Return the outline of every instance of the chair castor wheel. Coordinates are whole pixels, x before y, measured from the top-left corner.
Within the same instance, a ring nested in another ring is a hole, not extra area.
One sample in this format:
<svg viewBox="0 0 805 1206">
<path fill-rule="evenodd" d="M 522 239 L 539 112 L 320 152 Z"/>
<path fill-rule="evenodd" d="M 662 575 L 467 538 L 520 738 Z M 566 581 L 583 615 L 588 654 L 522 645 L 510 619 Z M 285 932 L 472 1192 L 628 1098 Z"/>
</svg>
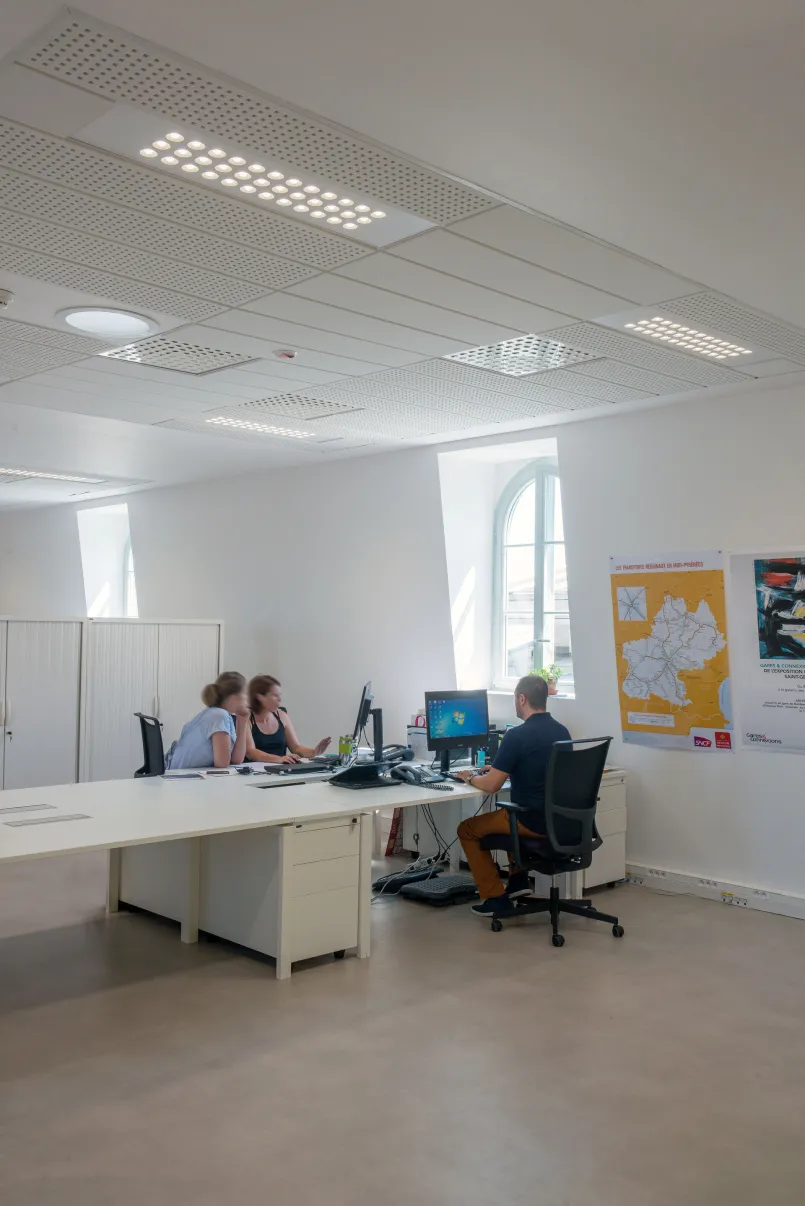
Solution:
<svg viewBox="0 0 805 1206">
<path fill-rule="evenodd" d="M 563 935 L 559 934 L 552 934 L 552 945 L 555 947 L 561 947 L 565 944 L 565 939 Z"/>
<path fill-rule="evenodd" d="M 346 953 L 345 949 L 341 949 L 334 952 L 334 957 L 336 960 L 340 960 L 344 959 Z"/>
<path fill-rule="evenodd" d="M 503 928 L 502 923 L 499 919 L 496 918 L 491 921 L 491 931 L 496 933 L 501 932 Z"/>
<path fill-rule="evenodd" d="M 614 936 L 619 938 L 624 936 L 625 931 L 623 927 L 619 924 L 615 924 L 612 928 L 612 932 Z"/>
</svg>

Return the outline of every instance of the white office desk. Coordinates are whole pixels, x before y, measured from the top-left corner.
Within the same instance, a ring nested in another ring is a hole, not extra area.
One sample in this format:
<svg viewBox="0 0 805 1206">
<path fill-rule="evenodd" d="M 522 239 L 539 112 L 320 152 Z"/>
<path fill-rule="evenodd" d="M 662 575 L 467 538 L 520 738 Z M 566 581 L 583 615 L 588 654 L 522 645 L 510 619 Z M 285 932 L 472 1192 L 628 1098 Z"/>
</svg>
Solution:
<svg viewBox="0 0 805 1206">
<path fill-rule="evenodd" d="M 380 806 L 401 807 L 444 800 L 445 794 L 406 785 L 351 791 L 307 778 L 301 783 L 272 777 L 234 775 L 196 779 L 140 778 L 0 792 L 0 863 L 97 850 L 110 850 L 109 910 L 115 912 L 120 900 L 180 921 L 183 942 L 196 942 L 199 928 L 275 957 L 279 979 L 290 975 L 292 961 L 356 947 L 359 957 L 368 957 L 371 888 L 372 814 Z M 455 782 L 455 796 L 478 794 Z"/>
</svg>

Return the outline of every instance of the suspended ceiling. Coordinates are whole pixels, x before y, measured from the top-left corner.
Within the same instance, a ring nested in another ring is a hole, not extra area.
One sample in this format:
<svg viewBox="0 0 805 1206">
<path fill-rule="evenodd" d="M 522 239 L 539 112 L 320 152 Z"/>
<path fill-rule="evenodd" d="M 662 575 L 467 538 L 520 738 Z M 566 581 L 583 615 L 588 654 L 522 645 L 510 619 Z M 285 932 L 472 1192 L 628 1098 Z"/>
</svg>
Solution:
<svg viewBox="0 0 805 1206">
<path fill-rule="evenodd" d="M 535 426 L 659 399 L 686 398 L 750 386 L 757 377 L 793 378 L 805 368 L 805 331 L 760 310 L 751 292 L 732 298 L 718 288 L 730 273 L 706 273 L 674 250 L 672 270 L 521 207 L 527 191 L 515 197 L 518 162 L 500 179 L 489 176 L 488 140 L 478 147 L 475 167 L 458 179 L 438 169 L 458 162 L 456 142 L 446 139 L 427 155 L 434 168 L 392 148 L 405 127 L 378 129 L 375 109 L 357 124 L 386 144 L 331 123 L 345 112 L 342 88 L 313 116 L 255 86 L 251 70 L 232 80 L 177 53 L 192 51 L 209 62 L 218 29 L 200 55 L 197 28 L 166 48 L 82 13 L 14 2 L 17 39 L 0 69 L 0 284 L 17 296 L 0 321 L 0 431 L 41 430 L 45 411 L 105 423 L 105 463 L 77 464 L 73 453 L 70 470 L 159 481 L 180 480 L 240 465 L 289 464 Z M 138 156 L 136 146 L 170 130 L 216 142 L 381 208 L 387 218 L 348 234 L 234 188 L 227 190 Z M 127 307 L 156 320 L 160 334 L 125 350 L 66 331 L 57 312 L 80 304 Z M 148 454 L 135 465 L 108 454 L 109 420 L 118 425 L 122 446 L 160 448 L 153 472 Z M 271 41 L 256 9 L 243 12 L 243 43 Z M 28 444 L 25 468 L 65 469 L 41 443 L 35 465 Z M 673 220 L 681 201 L 668 195 L 654 225 Z M 370 86 L 371 61 L 353 83 L 358 93 Z M 646 228 L 647 214 L 634 202 L 635 232 Z M 644 332 L 639 324 L 661 320 L 671 332 Z M 122 21 L 115 5 L 97 3 L 96 12 Z M 777 309 L 783 319 L 805 319 L 795 306 Z M 552 218 L 575 214 L 578 200 L 570 199 Z M 601 162 L 588 160 L 593 195 Z M 656 244 L 641 238 L 632 245 L 654 256 Z M 679 330 L 699 333 L 680 347 Z M 372 30 L 364 26 L 361 45 L 372 45 Z"/>
</svg>

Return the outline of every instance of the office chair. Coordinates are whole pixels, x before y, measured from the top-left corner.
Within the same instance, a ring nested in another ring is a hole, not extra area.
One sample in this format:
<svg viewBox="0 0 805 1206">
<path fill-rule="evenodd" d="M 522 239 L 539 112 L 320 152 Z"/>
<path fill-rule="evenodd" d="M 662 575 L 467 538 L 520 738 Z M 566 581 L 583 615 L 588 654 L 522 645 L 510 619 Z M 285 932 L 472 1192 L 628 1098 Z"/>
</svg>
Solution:
<svg viewBox="0 0 805 1206">
<path fill-rule="evenodd" d="M 159 776 L 165 773 L 165 761 L 162 734 L 162 725 L 158 718 L 137 712 L 133 715 L 139 717 L 143 747 L 144 765 L 135 772 L 135 777 L 144 777 Z"/>
<path fill-rule="evenodd" d="M 546 775 L 545 807 L 547 839 L 522 837 L 518 832 L 518 814 L 526 811 L 516 804 L 499 802 L 510 815 L 511 833 L 502 835 L 489 835 L 481 840 L 481 847 L 487 850 L 504 850 L 513 855 L 515 867 L 530 872 L 538 872 L 551 878 L 550 898 L 521 897 L 512 902 L 512 910 L 502 918 L 492 918 L 491 929 L 498 933 L 502 928 L 502 920 L 534 913 L 549 912 L 551 920 L 553 946 L 562 947 L 565 940 L 558 927 L 560 913 L 568 913 L 611 924 L 614 937 L 623 937 L 624 931 L 617 917 L 597 911 L 590 900 L 561 899 L 554 880 L 557 875 L 582 871 L 591 865 L 593 853 L 603 844 L 595 825 L 595 814 L 601 780 L 612 737 L 557 742 L 552 749 Z"/>
</svg>

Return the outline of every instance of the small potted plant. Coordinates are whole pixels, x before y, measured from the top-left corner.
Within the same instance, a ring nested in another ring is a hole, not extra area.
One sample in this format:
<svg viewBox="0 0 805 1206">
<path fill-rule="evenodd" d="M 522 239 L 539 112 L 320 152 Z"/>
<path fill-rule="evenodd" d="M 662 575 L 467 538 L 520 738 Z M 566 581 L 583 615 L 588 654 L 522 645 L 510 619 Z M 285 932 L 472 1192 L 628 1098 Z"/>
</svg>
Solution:
<svg viewBox="0 0 805 1206">
<path fill-rule="evenodd" d="M 547 682 L 549 695 L 554 695 L 558 694 L 558 680 L 562 677 L 563 669 L 555 663 L 537 670 L 532 670 L 531 673 L 542 678 Z"/>
</svg>

